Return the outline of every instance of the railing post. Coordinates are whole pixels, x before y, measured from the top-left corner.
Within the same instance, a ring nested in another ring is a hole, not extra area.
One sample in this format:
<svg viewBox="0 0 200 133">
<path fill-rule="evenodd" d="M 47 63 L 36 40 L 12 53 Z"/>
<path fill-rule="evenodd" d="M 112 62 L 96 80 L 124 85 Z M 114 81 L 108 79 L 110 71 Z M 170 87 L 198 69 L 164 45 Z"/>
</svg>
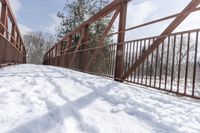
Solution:
<svg viewBox="0 0 200 133">
<path fill-rule="evenodd" d="M 84 43 L 82 47 L 82 49 L 84 49 L 88 48 L 88 38 L 89 40 L 88 36 L 88 32 L 89 28 L 88 30 L 89 26 L 87 24 L 84 29 L 83 42 Z M 87 54 L 87 51 L 83 51 L 81 59 L 81 70 L 85 71 L 87 63 L 86 64 L 88 56 Z"/>
<path fill-rule="evenodd" d="M 4 26 L 7 26 L 7 5 L 6 4 L 2 4 L 1 13 L 1 21 Z M 3 36 L 5 32 L 5 31 L 4 27 L 1 25 L 0 28 L 1 26 L 0 32 Z"/>
<path fill-rule="evenodd" d="M 69 35 L 68 44 L 69 42 L 68 47 L 69 49 L 72 45 L 72 35 Z"/>
<path fill-rule="evenodd" d="M 16 40 L 15 36 L 16 26 L 15 24 L 12 24 L 12 28 L 11 33 L 12 37 L 11 35 L 11 42 L 14 43 L 15 43 L 15 38 Z M 18 44 L 16 44 L 18 43 L 14 44 L 17 48 L 19 48 Z"/>
<path fill-rule="evenodd" d="M 56 43 L 55 50 L 55 56 L 58 56 L 59 51 L 58 50 L 58 45 Z"/>
<path fill-rule="evenodd" d="M 68 40 L 67 52 L 70 52 L 72 44 L 72 35 L 69 35 Z M 68 59 L 70 58 L 67 58 L 67 60 L 66 67 L 70 67 L 70 61 Z M 68 56 L 69 56 L 69 55 L 68 54 Z"/>
<path fill-rule="evenodd" d="M 120 80 L 122 76 L 123 70 L 123 65 L 124 49 L 125 33 L 126 24 L 127 10 L 127 0 L 122 0 L 122 2 L 120 8 L 119 24 L 119 28 L 118 29 L 120 33 L 118 35 L 118 40 L 116 59 L 115 70 L 115 74 L 114 76 L 116 81 L 120 81 Z"/>
<path fill-rule="evenodd" d="M 0 3 L 2 4 L 1 13 L 1 21 L 0 28 L 0 32 L 2 35 L 3 37 L 5 34 L 5 27 L 3 26 L 6 26 L 7 12 L 7 5 L 5 4 Z M 2 61 L 4 62 L 6 58 L 6 54 L 7 50 L 6 51 L 7 45 L 3 45 L 2 49 L 3 47 L 3 51 L 1 51 L 3 56 L 1 58 Z"/>
<path fill-rule="evenodd" d="M 26 50 L 24 46 L 23 47 L 23 53 L 22 51 L 23 55 L 23 63 L 26 63 Z"/>
<path fill-rule="evenodd" d="M 16 38 L 16 43 L 22 45 L 19 43 L 20 37 L 18 32 Z M 22 47 L 21 49 L 22 52 Z M 19 46 L 21 47 L 23 46 Z"/>
</svg>

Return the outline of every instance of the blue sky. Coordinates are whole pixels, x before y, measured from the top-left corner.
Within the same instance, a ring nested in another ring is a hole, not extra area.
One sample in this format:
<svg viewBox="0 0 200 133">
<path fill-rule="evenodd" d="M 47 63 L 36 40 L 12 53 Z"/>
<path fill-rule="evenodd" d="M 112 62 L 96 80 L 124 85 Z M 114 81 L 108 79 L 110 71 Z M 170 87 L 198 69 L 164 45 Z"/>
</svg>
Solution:
<svg viewBox="0 0 200 133">
<path fill-rule="evenodd" d="M 14 13 L 18 22 L 19 28 L 20 26 L 20 31 L 24 34 L 30 31 L 40 31 L 49 32 L 53 34 L 55 34 L 55 28 L 59 23 L 59 21 L 56 16 L 58 11 L 60 11 L 62 10 L 64 6 L 65 0 L 10 0 L 10 3 Z"/>
<path fill-rule="evenodd" d="M 64 4 L 66 0 L 9 0 L 11 4 L 14 13 L 18 21 L 19 28 L 23 35 L 24 34 L 30 31 L 40 31 L 49 32 L 55 35 L 55 28 L 59 25 L 59 20 L 56 16 L 58 11 L 60 11 L 64 8 Z M 132 0 L 128 5 L 127 28 L 149 21 L 169 15 L 176 13 L 181 12 L 184 8 L 191 0 Z M 134 37 L 138 38 L 142 36 L 152 36 L 161 33 L 167 26 L 172 20 L 170 20 L 162 23 L 158 23 L 158 24 L 143 28 L 132 32 L 132 31 L 126 34 L 126 38 L 130 38 L 130 36 L 133 40 L 133 33 Z M 198 12 L 190 15 L 176 30 L 177 31 L 192 29 L 200 27 L 200 12 Z M 117 29 L 118 22 L 115 22 L 114 26 Z"/>
</svg>

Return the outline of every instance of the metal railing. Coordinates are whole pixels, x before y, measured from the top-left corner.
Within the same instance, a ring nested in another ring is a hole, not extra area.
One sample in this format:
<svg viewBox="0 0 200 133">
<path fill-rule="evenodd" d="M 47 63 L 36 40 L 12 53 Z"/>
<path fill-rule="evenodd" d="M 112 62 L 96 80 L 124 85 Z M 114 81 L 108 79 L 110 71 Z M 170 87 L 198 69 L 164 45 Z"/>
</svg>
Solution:
<svg viewBox="0 0 200 133">
<path fill-rule="evenodd" d="M 103 39 L 99 39 L 99 44 L 95 47 L 89 47 L 90 41 L 84 37 L 77 44 L 72 46 L 71 39 L 69 39 L 72 35 L 85 29 L 83 26 L 79 27 L 74 31 L 65 37 L 47 52 L 44 57 L 44 64 L 49 65 L 59 66 L 93 74 L 105 76 L 113 78 L 119 81 L 125 81 L 150 87 L 166 91 L 180 95 L 187 96 L 200 99 L 200 58 L 199 35 L 200 29 L 191 30 L 174 33 L 173 32 L 184 19 L 191 13 L 200 10 L 199 6 L 200 0 L 192 0 L 181 13 L 179 13 L 155 20 L 139 25 L 126 29 L 124 25 L 126 13 L 124 10 L 128 1 L 124 0 L 123 1 L 115 0 L 115 1 L 103 9 L 100 13 L 107 11 L 109 6 L 118 1 L 120 5 L 111 20 L 112 23 L 117 11 L 121 18 L 119 24 L 119 31 L 114 33 L 109 34 L 108 32 L 104 32 Z M 124 38 L 127 31 L 131 31 L 146 26 L 170 19 L 175 18 L 167 28 L 161 34 L 157 36 L 127 41 Z M 102 45 L 102 41 L 114 35 L 118 35 L 117 43 Z M 109 23 L 105 31 L 106 31 L 111 27 Z M 85 23 L 88 29 L 90 23 Z M 99 18 L 98 13 L 96 17 Z M 89 20 L 85 22 L 90 22 L 90 18 Z"/>
<path fill-rule="evenodd" d="M 21 35 L 14 16 L 13 14 L 9 3 L 8 0 L 2 0 L 0 1 L 1 7 L 1 11 L 0 30 L 0 64 L 15 63 L 25 63 L 26 61 L 26 52 Z"/>
</svg>

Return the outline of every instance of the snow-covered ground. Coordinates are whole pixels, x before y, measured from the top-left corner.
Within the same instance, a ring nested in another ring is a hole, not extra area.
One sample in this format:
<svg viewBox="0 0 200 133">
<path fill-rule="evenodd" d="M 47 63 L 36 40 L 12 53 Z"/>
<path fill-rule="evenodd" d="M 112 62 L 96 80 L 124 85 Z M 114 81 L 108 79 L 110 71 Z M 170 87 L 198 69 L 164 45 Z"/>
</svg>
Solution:
<svg viewBox="0 0 200 133">
<path fill-rule="evenodd" d="M 144 88 L 137 86 L 119 83 L 108 79 L 65 69 L 47 66 L 27 65 L 20 65 L 16 66 L 12 66 L 0 69 L 0 133 L 73 133 L 178 133 L 200 133 L 200 101 L 168 95 L 154 90 Z"/>
</svg>

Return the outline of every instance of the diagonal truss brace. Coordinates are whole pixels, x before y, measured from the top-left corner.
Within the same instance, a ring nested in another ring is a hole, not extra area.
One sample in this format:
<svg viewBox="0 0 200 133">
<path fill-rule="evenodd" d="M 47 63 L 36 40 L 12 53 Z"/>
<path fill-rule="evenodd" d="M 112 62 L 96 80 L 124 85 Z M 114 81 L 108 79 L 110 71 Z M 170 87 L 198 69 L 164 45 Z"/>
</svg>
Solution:
<svg viewBox="0 0 200 133">
<path fill-rule="evenodd" d="M 117 8 L 114 14 L 109 23 L 104 31 L 103 37 L 102 38 L 99 42 L 98 45 L 101 47 L 105 46 L 103 44 L 105 43 L 103 43 L 105 39 L 105 38 L 109 32 L 112 26 L 116 19 L 119 14 L 120 10 L 119 12 L 119 8 Z M 86 70 L 88 70 L 92 62 L 97 56 L 97 54 L 101 51 L 96 50 L 93 54 L 88 63 L 86 67 Z"/>
<path fill-rule="evenodd" d="M 71 67 L 75 59 L 77 52 L 78 51 L 80 47 L 84 37 L 84 33 L 82 32 L 81 31 L 81 36 L 78 42 L 77 46 L 75 50 L 72 58 L 70 62 L 70 65 L 69 66 Z"/>
<path fill-rule="evenodd" d="M 192 0 L 181 13 L 180 15 L 176 17 L 174 21 L 170 24 L 160 36 L 164 36 L 161 38 L 159 38 L 153 42 L 153 44 L 145 51 L 144 52 L 139 58 L 128 70 L 122 77 L 123 81 L 124 80 L 130 76 L 128 75 L 131 75 L 143 62 L 144 64 L 144 62 L 154 50 L 156 50 L 159 46 L 166 38 L 165 34 L 166 35 L 167 35 L 173 32 L 181 23 L 185 18 L 189 16 L 192 11 L 195 10 L 200 3 L 200 0 Z"/>
<path fill-rule="evenodd" d="M 102 39 L 100 41 L 98 46 L 103 46 L 104 44 L 103 43 L 106 37 L 113 25 L 119 13 L 119 8 L 117 8 L 115 12 L 108 25 L 104 31 Z"/>
</svg>

